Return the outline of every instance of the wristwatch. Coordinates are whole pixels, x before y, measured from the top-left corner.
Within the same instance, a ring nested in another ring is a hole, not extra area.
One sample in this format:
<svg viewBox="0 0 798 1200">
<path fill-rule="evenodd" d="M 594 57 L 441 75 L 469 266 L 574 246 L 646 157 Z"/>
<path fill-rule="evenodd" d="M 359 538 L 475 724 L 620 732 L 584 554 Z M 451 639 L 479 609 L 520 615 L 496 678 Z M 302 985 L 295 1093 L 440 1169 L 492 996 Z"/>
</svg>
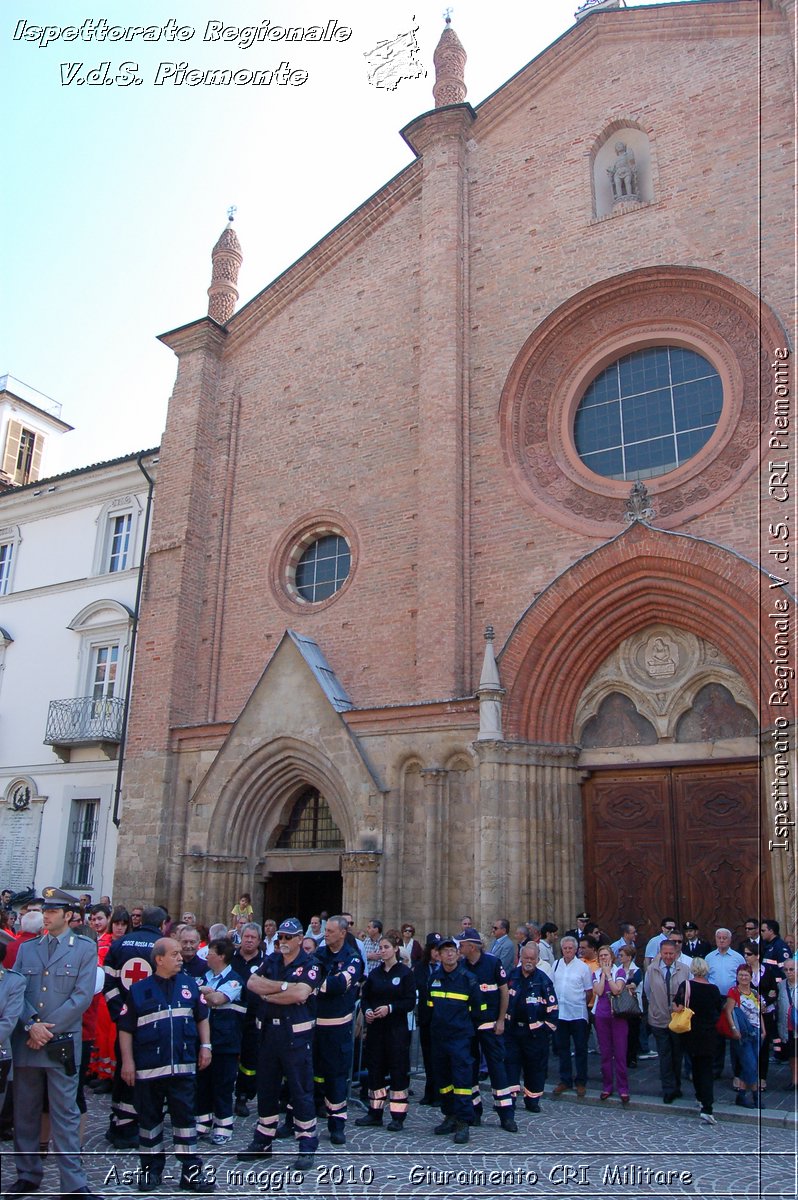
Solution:
<svg viewBox="0 0 798 1200">
<path fill-rule="evenodd" d="M 281 992 L 283 992 L 287 991 L 289 985 L 287 981 L 283 981 L 280 988 Z"/>
</svg>

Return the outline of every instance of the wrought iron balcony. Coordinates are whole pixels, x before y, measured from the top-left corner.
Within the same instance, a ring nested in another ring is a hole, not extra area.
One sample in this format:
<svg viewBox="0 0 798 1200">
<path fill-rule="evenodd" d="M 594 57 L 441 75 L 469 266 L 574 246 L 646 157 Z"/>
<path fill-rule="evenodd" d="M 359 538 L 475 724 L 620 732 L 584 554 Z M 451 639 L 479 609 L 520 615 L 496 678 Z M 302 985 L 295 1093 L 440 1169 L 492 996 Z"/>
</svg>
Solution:
<svg viewBox="0 0 798 1200">
<path fill-rule="evenodd" d="M 44 743 L 56 747 L 67 747 L 101 743 L 111 743 L 118 744 L 121 740 L 124 720 L 125 704 L 124 699 L 81 697 L 50 701 Z"/>
</svg>

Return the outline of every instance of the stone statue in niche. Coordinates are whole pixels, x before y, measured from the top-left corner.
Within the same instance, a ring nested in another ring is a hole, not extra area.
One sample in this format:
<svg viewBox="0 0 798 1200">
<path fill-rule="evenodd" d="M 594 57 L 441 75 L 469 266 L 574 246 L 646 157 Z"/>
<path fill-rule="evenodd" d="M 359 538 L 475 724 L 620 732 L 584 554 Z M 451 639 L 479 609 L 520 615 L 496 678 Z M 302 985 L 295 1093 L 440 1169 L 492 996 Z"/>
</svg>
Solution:
<svg viewBox="0 0 798 1200">
<path fill-rule="evenodd" d="M 615 144 L 616 157 L 612 166 L 607 169 L 613 191 L 613 204 L 629 200 L 639 201 L 640 197 L 638 189 L 638 173 L 634 153 L 624 142 L 619 140 Z"/>
<path fill-rule="evenodd" d="M 650 678 L 659 678 L 672 676 L 676 673 L 677 663 L 675 655 L 679 652 L 663 637 L 657 636 L 650 641 L 646 649 L 646 668 Z"/>
</svg>

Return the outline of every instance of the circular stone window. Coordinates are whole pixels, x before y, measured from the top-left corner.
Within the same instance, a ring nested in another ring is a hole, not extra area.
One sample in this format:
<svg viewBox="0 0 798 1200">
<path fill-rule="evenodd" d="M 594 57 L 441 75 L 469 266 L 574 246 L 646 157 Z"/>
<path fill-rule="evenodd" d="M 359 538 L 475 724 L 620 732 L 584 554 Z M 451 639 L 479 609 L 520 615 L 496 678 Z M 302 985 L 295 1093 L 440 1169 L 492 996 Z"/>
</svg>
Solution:
<svg viewBox="0 0 798 1200">
<path fill-rule="evenodd" d="M 576 451 L 586 467 L 601 476 L 619 481 L 656 477 L 677 469 L 698 453 L 710 439 L 720 419 L 723 401 L 723 388 L 719 372 L 701 355 L 689 348 L 665 345 L 638 350 L 615 360 L 595 377 L 584 392 L 575 415 L 574 438 Z"/>
<path fill-rule="evenodd" d="M 504 458 L 520 495 L 557 524 L 581 534 L 610 536 L 626 526 L 632 482 L 645 478 L 659 529 L 675 529 L 725 502 L 759 469 L 765 421 L 773 388 L 772 347 L 786 344 L 781 322 L 753 293 L 718 273 L 696 268 L 651 266 L 599 281 L 567 299 L 542 320 L 519 350 L 505 380 L 499 411 L 499 428 Z"/>
<path fill-rule="evenodd" d="M 357 568 L 359 553 L 356 531 L 338 512 L 330 510 L 306 515 L 285 529 L 271 556 L 269 575 L 272 592 L 277 602 L 285 611 L 296 613 L 298 607 L 306 610 L 311 607 L 318 612 L 335 602 L 350 585 Z"/>
<path fill-rule="evenodd" d="M 330 533 L 314 539 L 302 552 L 294 568 L 293 586 L 297 597 L 308 603 L 317 603 L 326 599 L 338 592 L 349 576 L 351 565 L 351 552 L 346 539 L 340 534 Z"/>
</svg>

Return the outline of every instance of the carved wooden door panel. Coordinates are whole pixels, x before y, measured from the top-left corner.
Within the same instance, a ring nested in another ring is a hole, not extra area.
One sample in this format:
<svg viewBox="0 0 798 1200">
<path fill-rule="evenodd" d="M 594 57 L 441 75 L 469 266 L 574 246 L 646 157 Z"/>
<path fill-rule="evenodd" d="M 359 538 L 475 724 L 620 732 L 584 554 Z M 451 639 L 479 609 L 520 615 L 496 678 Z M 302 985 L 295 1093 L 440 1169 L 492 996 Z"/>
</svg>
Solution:
<svg viewBox="0 0 798 1200">
<path fill-rule="evenodd" d="M 663 915 L 673 915 L 680 923 L 692 917 L 706 936 L 718 923 L 734 925 L 747 914 L 772 911 L 772 887 L 763 872 L 759 828 L 758 767 L 753 763 L 738 766 L 654 768 L 639 771 L 596 771 L 584 786 L 586 900 L 589 910 L 604 929 L 615 937 L 619 921 L 626 919 L 639 923 L 639 943 L 657 931 Z"/>
<path fill-rule="evenodd" d="M 734 924 L 746 916 L 773 913 L 773 899 L 769 876 L 764 872 L 759 826 L 758 769 L 754 763 L 736 768 L 683 768 L 672 772 L 673 815 L 678 858 L 679 900 L 677 911 L 682 920 L 693 918 L 711 941 L 711 930 L 719 924 Z"/>
<path fill-rule="evenodd" d="M 672 891 L 675 869 L 667 772 L 624 772 L 596 773 L 585 786 L 585 861 L 587 908 L 602 928 L 616 937 L 618 922 L 625 919 L 640 922 L 653 920 L 658 929 L 661 906 Z"/>
</svg>

